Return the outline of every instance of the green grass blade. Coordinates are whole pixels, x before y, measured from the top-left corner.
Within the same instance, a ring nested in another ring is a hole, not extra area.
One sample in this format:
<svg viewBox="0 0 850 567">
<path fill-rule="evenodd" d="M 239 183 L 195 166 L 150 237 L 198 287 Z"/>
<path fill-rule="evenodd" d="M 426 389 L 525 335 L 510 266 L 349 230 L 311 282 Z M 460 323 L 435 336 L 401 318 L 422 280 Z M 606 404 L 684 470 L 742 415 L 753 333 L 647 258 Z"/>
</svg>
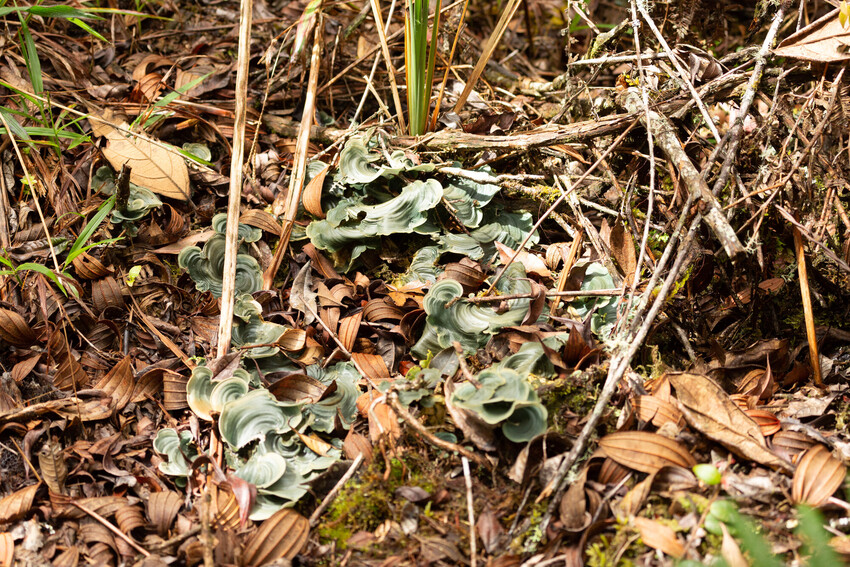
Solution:
<svg viewBox="0 0 850 567">
<path fill-rule="evenodd" d="M 28 27 L 26 19 L 20 11 L 18 14 L 21 22 L 21 49 L 24 56 L 26 66 L 29 74 L 32 87 L 35 94 L 40 95 L 44 92 L 41 67 L 34 41 Z M 36 103 L 39 108 L 43 108 L 41 102 L 36 99 Z"/>
<path fill-rule="evenodd" d="M 85 250 L 86 244 L 100 225 L 112 211 L 115 203 L 115 195 L 108 198 L 100 207 L 97 212 L 86 225 L 78 236 L 69 252 L 64 264 L 65 268 L 80 254 Z"/>
</svg>

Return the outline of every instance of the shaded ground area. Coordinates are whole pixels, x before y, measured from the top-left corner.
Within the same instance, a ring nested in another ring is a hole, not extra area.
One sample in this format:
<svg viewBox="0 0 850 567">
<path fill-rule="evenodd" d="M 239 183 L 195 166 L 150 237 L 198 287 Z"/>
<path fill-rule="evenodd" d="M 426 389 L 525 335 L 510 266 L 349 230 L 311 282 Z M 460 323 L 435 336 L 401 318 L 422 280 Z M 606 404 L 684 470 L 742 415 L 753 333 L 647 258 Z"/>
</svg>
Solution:
<svg viewBox="0 0 850 567">
<path fill-rule="evenodd" d="M 670 0 L 657 3 L 512 1 L 442 4 L 431 105 L 440 104 L 432 130 L 418 138 L 401 129 L 397 109 L 408 123 L 403 5 L 380 2 L 255 2 L 249 63 L 246 141 L 238 236 L 232 247 L 236 277 L 231 349 L 218 357 L 231 157 L 234 140 L 239 5 L 233 2 L 2 7 L 0 240 L 0 565 L 158 564 L 451 565 L 836 565 L 850 556 L 847 494 L 850 234 L 847 151 L 846 7 L 817 2 L 747 5 Z M 379 34 L 375 11 L 390 19 Z"/>
</svg>

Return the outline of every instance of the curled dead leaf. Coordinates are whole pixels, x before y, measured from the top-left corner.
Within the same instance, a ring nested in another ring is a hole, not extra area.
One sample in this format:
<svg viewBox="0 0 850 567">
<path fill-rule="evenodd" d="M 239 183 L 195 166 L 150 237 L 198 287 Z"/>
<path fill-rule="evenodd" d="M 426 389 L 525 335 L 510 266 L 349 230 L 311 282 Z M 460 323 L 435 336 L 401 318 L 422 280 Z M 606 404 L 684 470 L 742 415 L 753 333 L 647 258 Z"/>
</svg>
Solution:
<svg viewBox="0 0 850 567">
<path fill-rule="evenodd" d="M 14 549 L 15 551 L 14 541 L 11 533 L 7 532 L 0 533 L 0 567 L 12 567 L 14 564 Z"/>
<path fill-rule="evenodd" d="M 767 437 L 776 433 L 781 429 L 780 420 L 772 413 L 766 410 L 752 409 L 748 409 L 744 411 L 759 427 L 763 435 Z"/>
<path fill-rule="evenodd" d="M 846 467 L 840 460 L 833 457 L 825 446 L 818 444 L 806 452 L 800 459 L 792 481 L 792 501 L 796 504 L 805 504 L 815 507 L 825 504 L 836 490 L 841 486 L 846 474 Z"/>
<path fill-rule="evenodd" d="M 160 536 L 166 536 L 183 503 L 182 497 L 177 493 L 173 491 L 163 491 L 150 494 L 147 504 L 147 515 L 151 522 L 156 528 Z"/>
<path fill-rule="evenodd" d="M 641 431 L 623 431 L 610 434 L 600 439 L 599 444 L 610 458 L 622 465 L 641 472 L 652 473 L 665 466 L 678 466 L 689 468 L 695 465 L 696 461 L 686 448 L 678 442 L 658 434 Z"/>
<path fill-rule="evenodd" d="M 36 334 L 21 315 L 14 311 L 7 309 L 0 308 L 0 338 L 11 345 L 18 347 L 27 347 L 32 345 L 37 338 Z"/>
<path fill-rule="evenodd" d="M 243 565 L 247 567 L 255 567 L 267 564 L 281 558 L 292 559 L 297 555 L 306 543 L 309 533 L 309 522 L 305 517 L 291 509 L 285 508 L 277 512 L 264 522 L 248 543 L 243 556 Z"/>
<path fill-rule="evenodd" d="M 634 524 L 640 534 L 642 540 L 645 545 L 673 557 L 680 558 L 684 556 L 685 552 L 685 547 L 677 537 L 673 529 L 657 521 L 642 517 L 634 518 Z"/>
<path fill-rule="evenodd" d="M 21 518 L 29 512 L 32 506 L 35 496 L 40 484 L 33 484 L 12 493 L 0 500 L 0 522 L 9 522 Z"/>
</svg>

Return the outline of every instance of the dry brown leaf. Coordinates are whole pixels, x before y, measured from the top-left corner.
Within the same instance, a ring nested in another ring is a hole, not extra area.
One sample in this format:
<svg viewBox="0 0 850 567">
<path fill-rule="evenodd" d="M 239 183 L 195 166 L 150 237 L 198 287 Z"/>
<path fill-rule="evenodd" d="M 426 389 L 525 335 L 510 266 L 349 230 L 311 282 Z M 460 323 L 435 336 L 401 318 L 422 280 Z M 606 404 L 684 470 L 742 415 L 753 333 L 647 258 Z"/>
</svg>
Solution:
<svg viewBox="0 0 850 567">
<path fill-rule="evenodd" d="M 8 532 L 0 533 L 0 567 L 12 567 L 14 564 L 14 552 L 15 548 L 12 534 Z"/>
<path fill-rule="evenodd" d="M 502 547 L 502 541 L 505 531 L 498 519 L 496 515 L 492 510 L 489 505 L 485 505 L 485 507 L 477 519 L 477 531 L 486 552 L 492 555 L 498 553 Z"/>
<path fill-rule="evenodd" d="M 611 230 L 609 244 L 612 253 L 624 276 L 624 280 L 628 282 L 633 279 L 636 268 L 637 261 L 634 241 L 630 232 L 626 227 L 624 222 L 618 222 Z"/>
<path fill-rule="evenodd" d="M 366 320 L 371 322 L 386 321 L 392 321 L 396 322 L 401 320 L 405 313 L 405 311 L 399 307 L 392 301 L 384 298 L 376 298 L 367 302 L 363 310 L 363 315 Z"/>
<path fill-rule="evenodd" d="M 108 268 L 97 259 L 85 252 L 83 252 L 75 257 L 72 262 L 78 276 L 84 279 L 92 280 L 101 278 L 112 273 L 112 270 Z"/>
<path fill-rule="evenodd" d="M 772 413 L 766 410 L 752 409 L 745 410 L 745 412 L 759 427 L 763 435 L 766 437 L 770 436 L 780 431 L 781 427 L 780 420 Z"/>
<path fill-rule="evenodd" d="M 156 144 L 149 139 L 142 136 L 126 137 L 124 133 L 113 126 L 113 117 L 107 113 L 91 113 L 90 118 L 93 133 L 97 136 L 106 138 L 108 142 L 103 151 L 105 157 L 117 172 L 126 164 L 131 167 L 130 181 L 161 195 L 178 200 L 188 201 L 190 197 L 190 185 L 188 168 L 183 157 L 174 149 L 168 149 L 166 144 Z"/>
<path fill-rule="evenodd" d="M 352 358 L 365 373 L 366 377 L 376 382 L 378 382 L 390 379 L 390 373 L 381 355 L 361 353 L 353 353 Z"/>
<path fill-rule="evenodd" d="M 673 529 L 657 521 L 641 517 L 635 517 L 634 523 L 645 545 L 673 557 L 680 558 L 684 556 L 685 552 L 685 547 L 676 536 Z"/>
<path fill-rule="evenodd" d="M 609 457 L 622 465 L 641 472 L 652 473 L 665 466 L 678 466 L 689 468 L 695 465 L 696 461 L 686 448 L 677 442 L 661 435 L 642 431 L 623 431 L 610 434 L 600 439 L 599 444 Z"/>
<path fill-rule="evenodd" d="M 147 522 L 144 518 L 141 507 L 137 505 L 133 505 L 123 507 L 116 511 L 115 518 L 119 528 L 126 534 L 130 534 L 136 529 L 147 525 Z"/>
<path fill-rule="evenodd" d="M 790 470 L 790 465 L 768 449 L 766 442 L 757 424 L 744 413 L 718 384 L 704 375 L 684 373 L 668 373 L 667 376 L 675 390 L 687 422 L 693 427 L 711 439 L 718 442 L 733 453 L 775 469 Z"/>
<path fill-rule="evenodd" d="M 744 556 L 734 538 L 730 535 L 726 526 L 723 522 L 719 522 L 722 532 L 723 537 L 721 547 L 721 554 L 729 567 L 749 567 L 749 563 Z"/>
<path fill-rule="evenodd" d="M 166 410 L 173 411 L 184 409 L 188 407 L 186 391 L 186 385 L 189 379 L 175 371 L 169 370 L 165 370 L 163 376 L 163 405 Z"/>
<path fill-rule="evenodd" d="M 281 558 L 291 559 L 295 557 L 306 544 L 309 533 L 309 522 L 305 517 L 293 510 L 285 508 L 277 512 L 263 523 L 248 544 L 244 552 L 243 563 L 246 567 L 256 567 L 267 564 Z"/>
<path fill-rule="evenodd" d="M 222 483 L 219 485 L 212 484 L 210 487 L 212 498 L 212 502 L 215 508 L 214 515 L 214 525 L 232 530 L 236 530 L 240 524 L 240 510 L 239 505 L 233 491 L 228 483 Z"/>
<path fill-rule="evenodd" d="M 786 38 L 773 51 L 773 55 L 823 63 L 842 61 L 850 59 L 847 46 L 850 41 L 850 32 L 844 29 L 838 17 L 839 10 L 836 9 Z"/>
<path fill-rule="evenodd" d="M 314 216 L 321 219 L 325 219 L 325 214 L 322 208 L 321 200 L 324 181 L 330 168 L 330 164 L 326 164 L 307 184 L 304 189 L 302 200 L 305 210 Z"/>
<path fill-rule="evenodd" d="M 359 454 L 363 456 L 364 463 L 368 465 L 373 460 L 372 445 L 365 436 L 355 432 L 352 427 L 346 436 L 344 440 L 342 449 L 346 459 L 355 460 Z"/>
<path fill-rule="evenodd" d="M 377 443 L 384 436 L 389 435 L 391 439 L 398 439 L 401 435 L 401 429 L 396 412 L 382 399 L 383 396 L 378 392 L 374 390 L 363 394 L 357 399 L 357 406 L 359 413 L 367 418 L 369 427 L 370 439 L 373 443 Z"/>
<path fill-rule="evenodd" d="M 33 501 L 40 484 L 33 484 L 10 494 L 0 500 L 0 522 L 9 522 L 20 518 L 28 513 L 32 507 Z"/>
<path fill-rule="evenodd" d="M 789 430 L 784 430 L 777 433 L 773 436 L 771 444 L 772 448 L 776 453 L 790 462 L 795 463 L 801 455 L 815 444 L 813 440 L 803 433 Z"/>
<path fill-rule="evenodd" d="M 147 503 L 147 514 L 150 521 L 157 529 L 157 531 L 162 537 L 166 536 L 183 503 L 183 498 L 175 491 L 165 491 L 151 493 Z"/>
<path fill-rule="evenodd" d="M 522 250 L 517 256 L 515 261 L 521 263 L 525 268 L 527 273 L 537 275 L 541 277 L 551 277 L 551 273 L 542 257 Z M 502 263 L 507 264 L 513 257 L 516 252 L 511 248 L 495 240 L 494 244 L 498 250 Z"/>
<path fill-rule="evenodd" d="M 40 353 L 23 360 L 15 364 L 10 372 L 13 380 L 17 383 L 19 383 L 28 376 L 38 363 L 41 357 Z"/>
<path fill-rule="evenodd" d="M 239 223 L 258 228 L 275 236 L 281 235 L 282 224 L 277 221 L 274 216 L 267 212 L 259 209 L 251 209 L 244 212 L 240 217 Z"/>
<path fill-rule="evenodd" d="M 639 419 L 644 422 L 652 423 L 655 427 L 660 427 L 667 423 L 672 423 L 677 426 L 681 426 L 685 423 L 683 416 L 679 409 L 671 403 L 654 396 L 648 395 L 637 396 L 634 402 L 634 407 Z"/>
<path fill-rule="evenodd" d="M 291 374 L 276 381 L 269 386 L 269 390 L 275 397 L 278 401 L 287 401 L 297 403 L 314 403 L 320 400 L 329 387 L 317 380 L 304 374 Z"/>
<path fill-rule="evenodd" d="M 49 439 L 38 453 L 38 462 L 42 478 L 47 485 L 50 491 L 57 494 L 63 494 L 65 489 L 65 480 L 67 476 L 67 467 L 61 445 Z"/>
<path fill-rule="evenodd" d="M 459 262 L 455 262 L 447 264 L 443 273 L 439 279 L 445 278 L 452 279 L 459 282 L 462 286 L 466 294 L 477 290 L 487 277 L 485 272 L 482 271 L 479 263 L 471 260 L 468 258 L 464 258 Z"/>
<path fill-rule="evenodd" d="M 564 529 L 571 532 L 581 532 L 589 526 L 592 519 L 591 515 L 587 509 L 587 501 L 585 488 L 587 473 L 587 467 L 585 467 L 576 479 L 570 486 L 563 496 L 559 506 L 559 516 Z"/>
<path fill-rule="evenodd" d="M 103 278 L 92 282 L 92 305 L 96 312 L 102 313 L 109 308 L 125 309 L 125 304 L 121 287 L 113 276 L 107 276 Z"/>
<path fill-rule="evenodd" d="M 296 430 L 295 433 L 310 450 L 319 455 L 324 456 L 333 448 L 333 446 L 315 435 L 306 435 L 301 433 Z"/>
<path fill-rule="evenodd" d="M 628 518 L 636 516 L 641 510 L 646 500 L 649 495 L 658 471 L 650 474 L 644 479 L 636 484 L 618 501 L 611 504 L 612 509 L 617 516 L 621 518 Z"/>
<path fill-rule="evenodd" d="M 597 475 L 597 480 L 601 483 L 609 486 L 619 484 L 627 475 L 631 474 L 631 470 L 612 459 L 606 455 L 604 450 L 598 449 L 594 455 L 598 455 L 604 459 Z"/>
<path fill-rule="evenodd" d="M 136 385 L 134 380 L 131 356 L 126 356 L 117 364 L 104 376 L 100 380 L 94 387 L 103 391 L 110 395 L 114 400 L 116 409 L 123 409 L 133 396 Z"/>
<path fill-rule="evenodd" d="M 792 501 L 796 504 L 805 504 L 815 507 L 819 507 L 826 503 L 835 491 L 840 487 L 844 480 L 846 472 L 846 467 L 840 460 L 833 457 L 825 446 L 818 444 L 806 452 L 800 459 L 792 481 Z"/>
<path fill-rule="evenodd" d="M 7 309 L 0 308 L 0 338 L 10 344 L 17 347 L 29 347 L 35 342 L 37 335 L 27 323 L 21 315 L 14 311 Z"/>
<path fill-rule="evenodd" d="M 350 353 L 353 348 L 355 340 L 359 331 L 360 325 L 363 315 L 363 310 L 353 315 L 341 319 L 339 323 L 339 330 L 338 335 L 341 343 Z"/>
</svg>

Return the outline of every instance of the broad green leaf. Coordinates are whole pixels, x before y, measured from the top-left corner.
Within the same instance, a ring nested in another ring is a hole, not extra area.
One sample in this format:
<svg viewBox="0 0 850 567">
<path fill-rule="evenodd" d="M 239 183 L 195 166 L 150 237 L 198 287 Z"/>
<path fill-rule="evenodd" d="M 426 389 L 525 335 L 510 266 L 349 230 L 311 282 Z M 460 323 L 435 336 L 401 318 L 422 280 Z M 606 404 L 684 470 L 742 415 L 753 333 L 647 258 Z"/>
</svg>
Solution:
<svg viewBox="0 0 850 567">
<path fill-rule="evenodd" d="M 270 433 L 284 433 L 299 425 L 302 420 L 300 404 L 278 402 L 266 389 L 259 389 L 248 393 L 236 400 L 229 402 L 224 406 L 219 423 L 219 428 L 222 438 L 234 448 L 240 449 L 252 441 L 265 439 Z"/>
<path fill-rule="evenodd" d="M 522 321 L 528 311 L 529 299 L 517 299 L 508 301 L 509 309 L 503 313 L 498 313 L 493 307 L 460 301 L 454 302 L 450 307 L 446 307 L 448 303 L 463 295 L 462 285 L 454 280 L 447 279 L 436 283 L 424 298 L 424 308 L 426 312 L 426 326 L 420 339 L 411 350 L 412 355 L 420 359 L 426 358 L 429 352 L 435 353 L 452 346 L 455 341 L 459 341 L 465 352 L 473 352 L 486 344 L 487 340 L 505 326 L 516 325 Z M 525 278 L 525 272 L 521 264 L 511 264 L 501 279 L 497 287 L 501 293 L 530 293 L 531 285 Z"/>
<path fill-rule="evenodd" d="M 153 449 L 168 458 L 167 462 L 160 463 L 159 468 L 164 474 L 175 476 L 188 476 L 192 462 L 186 458 L 193 459 L 199 454 L 193 443 L 193 437 L 190 431 L 182 431 L 178 434 L 174 429 L 167 428 L 159 431 L 153 442 Z"/>
</svg>

